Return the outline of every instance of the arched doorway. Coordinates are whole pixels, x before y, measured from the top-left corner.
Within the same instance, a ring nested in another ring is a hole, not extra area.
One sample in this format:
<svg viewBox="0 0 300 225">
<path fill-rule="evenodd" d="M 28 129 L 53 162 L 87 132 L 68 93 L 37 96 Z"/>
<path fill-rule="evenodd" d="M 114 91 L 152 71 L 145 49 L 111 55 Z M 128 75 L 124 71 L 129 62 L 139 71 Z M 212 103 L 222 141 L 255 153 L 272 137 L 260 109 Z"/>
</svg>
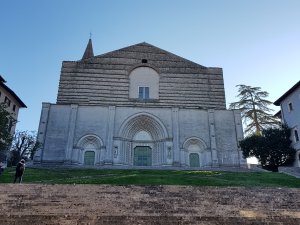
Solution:
<svg viewBox="0 0 300 225">
<path fill-rule="evenodd" d="M 199 138 L 195 137 L 191 137 L 186 140 L 183 145 L 183 148 L 185 152 L 185 161 L 188 166 L 193 167 L 200 167 L 211 166 L 211 152 L 207 150 L 207 147 L 204 141 Z"/>
<path fill-rule="evenodd" d="M 128 118 L 122 125 L 120 129 L 120 139 L 122 140 L 120 144 L 120 161 L 127 165 L 140 166 L 155 166 L 162 165 L 166 164 L 167 160 L 167 154 L 166 143 L 168 135 L 165 127 L 161 121 L 156 117 L 150 114 L 146 113 L 138 113 Z"/>
<path fill-rule="evenodd" d="M 74 157 L 78 162 L 78 163 L 82 165 L 86 165 L 90 166 L 97 165 L 100 163 L 100 150 L 102 145 L 103 147 L 103 143 L 100 137 L 97 136 L 92 134 L 89 134 L 82 137 L 81 137 L 77 144 L 76 148 L 74 148 L 74 152 L 73 153 Z"/>
</svg>

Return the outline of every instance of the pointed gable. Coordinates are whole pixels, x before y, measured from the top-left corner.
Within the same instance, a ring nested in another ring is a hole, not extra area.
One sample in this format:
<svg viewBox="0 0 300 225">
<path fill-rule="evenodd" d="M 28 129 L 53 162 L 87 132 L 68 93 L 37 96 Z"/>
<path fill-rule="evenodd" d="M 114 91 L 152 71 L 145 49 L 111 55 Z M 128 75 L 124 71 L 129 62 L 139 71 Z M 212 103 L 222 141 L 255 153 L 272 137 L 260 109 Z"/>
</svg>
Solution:
<svg viewBox="0 0 300 225">
<path fill-rule="evenodd" d="M 129 98 L 129 77 L 132 71 L 138 67 L 149 67 L 155 70 L 159 76 L 159 99 L 153 101 L 149 101 L 145 104 L 150 107 L 181 107 L 192 108 L 215 109 L 226 109 L 225 96 L 222 68 L 212 67 L 206 67 L 144 42 L 75 62 L 64 61 L 62 66 L 60 84 L 57 99 L 58 104 L 106 105 L 121 105 L 144 106 L 145 102 L 140 102 L 135 99 Z"/>
<path fill-rule="evenodd" d="M 149 60 L 153 59 L 155 60 L 162 59 L 162 58 L 169 61 L 178 62 L 183 62 L 193 66 L 196 67 L 206 68 L 206 67 L 191 61 L 172 53 L 157 47 L 146 42 L 142 42 L 137 44 L 126 47 L 96 56 L 94 57 L 99 59 L 109 57 L 124 57 L 126 55 L 132 55 L 136 54 L 140 55 L 141 58 L 149 59 Z"/>
</svg>

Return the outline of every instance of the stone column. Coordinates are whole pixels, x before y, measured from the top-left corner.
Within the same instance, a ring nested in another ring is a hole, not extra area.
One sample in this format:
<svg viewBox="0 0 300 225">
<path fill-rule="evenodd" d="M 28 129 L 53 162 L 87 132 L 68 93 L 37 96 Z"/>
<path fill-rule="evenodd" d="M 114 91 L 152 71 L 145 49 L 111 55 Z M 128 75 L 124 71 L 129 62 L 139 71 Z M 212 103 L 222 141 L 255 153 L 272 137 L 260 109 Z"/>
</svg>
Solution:
<svg viewBox="0 0 300 225">
<path fill-rule="evenodd" d="M 71 103 L 70 109 L 71 107 L 69 122 L 68 137 L 67 142 L 67 146 L 65 156 L 65 162 L 66 164 L 70 164 L 71 163 L 73 147 L 74 143 L 74 136 L 76 123 L 77 117 L 78 105 L 72 104 Z"/>
<path fill-rule="evenodd" d="M 214 110 L 208 110 L 208 114 L 209 128 L 210 144 L 211 148 L 212 160 L 212 165 L 213 167 L 217 167 L 219 166 L 219 162 L 217 152 L 216 140 L 215 135 L 215 123 L 214 114 Z"/>
<path fill-rule="evenodd" d="M 42 162 L 43 158 L 43 152 L 45 144 L 47 127 L 49 114 L 51 104 L 49 103 L 42 103 L 42 107 L 40 120 L 37 137 L 37 140 L 41 145 L 35 154 L 33 160 L 34 164 L 38 164 Z"/>
<path fill-rule="evenodd" d="M 111 165 L 113 162 L 113 135 L 114 129 L 115 115 L 116 107 L 114 106 L 109 106 L 108 111 L 107 131 L 106 148 L 106 155 L 105 164 Z"/>
<path fill-rule="evenodd" d="M 172 124 L 173 142 L 173 165 L 176 166 L 180 166 L 180 155 L 179 138 L 179 109 L 177 108 L 172 108 Z"/>
<path fill-rule="evenodd" d="M 242 125 L 241 112 L 238 110 L 233 110 L 234 119 L 235 125 L 236 136 L 237 146 L 238 155 L 239 163 L 240 166 L 246 166 L 247 164 L 246 159 L 243 158 L 242 152 L 240 148 L 239 142 L 243 139 L 243 130 Z"/>
</svg>

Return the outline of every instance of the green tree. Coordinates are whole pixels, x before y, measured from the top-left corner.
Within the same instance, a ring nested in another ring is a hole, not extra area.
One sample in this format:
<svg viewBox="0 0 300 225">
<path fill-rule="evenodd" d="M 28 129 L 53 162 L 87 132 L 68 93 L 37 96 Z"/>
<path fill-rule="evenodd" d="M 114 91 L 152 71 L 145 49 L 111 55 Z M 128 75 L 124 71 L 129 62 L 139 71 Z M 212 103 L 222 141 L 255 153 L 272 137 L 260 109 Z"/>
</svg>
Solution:
<svg viewBox="0 0 300 225">
<path fill-rule="evenodd" d="M 261 164 L 263 168 L 268 169 L 274 171 L 278 171 L 278 166 L 289 165 L 294 161 L 295 157 L 295 150 L 291 146 L 291 142 L 290 137 L 291 131 L 286 125 L 281 128 L 270 128 L 262 131 L 262 135 L 258 135 L 254 134 L 240 141 L 240 146 L 242 150 L 244 158 L 255 156 Z"/>
<path fill-rule="evenodd" d="M 256 135 L 260 135 L 263 129 L 266 129 L 272 127 L 280 127 L 280 121 L 271 114 L 273 110 L 268 107 L 273 103 L 265 99 L 270 95 L 265 91 L 261 91 L 261 87 L 253 87 L 245 85 L 237 85 L 239 94 L 237 96 L 239 99 L 239 101 L 231 103 L 229 107 L 231 109 L 240 109 L 242 118 L 245 125 L 245 133 L 250 134 L 255 132 Z"/>
<path fill-rule="evenodd" d="M 25 159 L 33 159 L 34 154 L 38 148 L 39 146 L 39 142 L 37 141 L 37 137 L 36 132 L 32 131 L 17 131 L 14 135 L 11 148 L 10 151 L 10 155 L 8 163 L 9 166 L 13 166 L 17 164 L 22 158 Z"/>
<path fill-rule="evenodd" d="M 6 107 L 7 107 L 5 103 L 0 103 L 0 161 L 4 160 L 5 157 L 6 159 L 6 154 L 11 143 L 12 139 L 11 128 L 16 122 L 16 121 L 12 116 L 6 109 Z"/>
</svg>

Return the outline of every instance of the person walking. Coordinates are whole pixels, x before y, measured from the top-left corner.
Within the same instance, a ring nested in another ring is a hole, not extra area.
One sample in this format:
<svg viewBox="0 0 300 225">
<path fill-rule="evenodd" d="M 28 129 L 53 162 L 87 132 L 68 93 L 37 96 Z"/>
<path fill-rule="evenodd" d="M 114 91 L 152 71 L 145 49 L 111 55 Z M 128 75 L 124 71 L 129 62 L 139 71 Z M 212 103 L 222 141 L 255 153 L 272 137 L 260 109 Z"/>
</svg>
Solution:
<svg viewBox="0 0 300 225">
<path fill-rule="evenodd" d="M 4 171 L 4 165 L 1 161 L 0 164 L 0 176 Z"/>
<path fill-rule="evenodd" d="M 16 171 L 15 175 L 14 184 L 17 180 L 18 179 L 19 179 L 19 183 L 23 182 L 22 181 L 22 179 L 25 169 L 25 160 L 23 159 L 21 159 L 19 163 L 18 163 L 16 167 Z"/>
</svg>

